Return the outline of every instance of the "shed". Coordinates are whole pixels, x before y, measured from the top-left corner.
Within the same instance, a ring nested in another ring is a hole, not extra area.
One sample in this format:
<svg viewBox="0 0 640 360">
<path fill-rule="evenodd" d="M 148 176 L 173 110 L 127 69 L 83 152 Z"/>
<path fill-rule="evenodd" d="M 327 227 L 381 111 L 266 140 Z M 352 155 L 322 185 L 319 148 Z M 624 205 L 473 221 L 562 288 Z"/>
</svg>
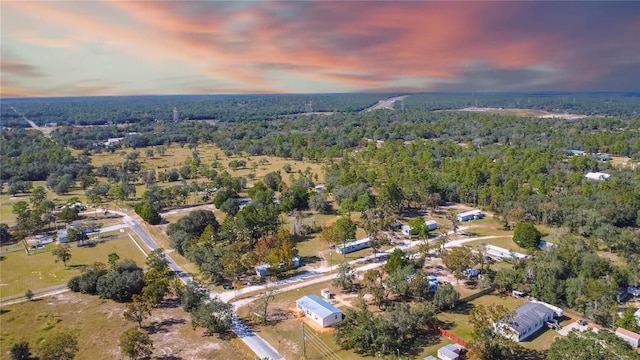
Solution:
<svg viewBox="0 0 640 360">
<path fill-rule="evenodd" d="M 464 353 L 465 349 L 463 346 L 456 344 L 450 344 L 444 346 L 439 349 L 437 353 L 438 359 L 445 360 L 456 360 L 464 358 Z"/>
<path fill-rule="evenodd" d="M 426 356 L 428 357 L 424 357 L 423 360 L 437 360 L 435 357 L 431 356 Z"/>
<path fill-rule="evenodd" d="M 640 347 L 640 334 L 636 333 L 620 327 L 619 326 L 616 330 L 615 334 L 620 338 L 631 345 L 634 349 Z"/>
<path fill-rule="evenodd" d="M 434 220 L 426 220 L 425 223 L 427 227 L 428 230 L 431 231 L 436 230 L 438 226 L 438 223 Z"/>
<path fill-rule="evenodd" d="M 335 247 L 336 251 L 337 252 L 344 255 L 345 254 L 353 252 L 370 247 L 370 240 L 367 236 L 367 238 L 362 239 L 341 244 Z"/>
<path fill-rule="evenodd" d="M 325 301 L 316 295 L 306 295 L 296 301 L 296 306 L 298 310 L 303 312 L 307 317 L 322 327 L 327 327 L 342 320 L 343 316 L 341 310 Z"/>
<path fill-rule="evenodd" d="M 476 209 L 465 212 L 461 213 L 460 213 L 456 215 L 457 219 L 462 222 L 467 221 L 469 221 L 483 218 L 483 215 L 481 211 L 477 209 Z"/>
</svg>

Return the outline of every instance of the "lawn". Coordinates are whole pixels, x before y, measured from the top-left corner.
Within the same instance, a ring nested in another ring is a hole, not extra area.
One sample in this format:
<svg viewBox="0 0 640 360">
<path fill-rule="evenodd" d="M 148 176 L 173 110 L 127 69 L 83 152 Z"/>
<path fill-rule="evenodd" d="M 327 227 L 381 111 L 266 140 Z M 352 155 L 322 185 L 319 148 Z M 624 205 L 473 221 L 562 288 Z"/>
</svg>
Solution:
<svg viewBox="0 0 640 360">
<path fill-rule="evenodd" d="M 107 263 L 108 254 L 115 252 L 123 259 L 133 259 L 140 267 L 144 266 L 146 257 L 142 253 L 133 243 L 126 233 L 115 232 L 119 238 L 98 243 L 92 247 L 78 247 L 72 244 L 71 248 L 72 256 L 66 267 L 60 262 L 56 264 L 54 256 L 49 252 L 57 245 L 53 244 L 46 245 L 44 252 L 28 256 L 23 250 L 6 254 L 0 264 L 0 297 L 4 297 L 19 294 L 24 294 L 28 289 L 37 292 L 36 290 L 66 284 L 70 278 L 80 274 L 85 265 L 98 261 Z M 103 238 L 110 234 L 102 234 Z"/>
<path fill-rule="evenodd" d="M 503 237 L 488 239 L 478 240 L 469 242 L 464 244 L 475 248 L 479 245 L 484 244 L 488 244 L 493 245 L 518 252 L 520 253 L 527 254 L 527 249 L 521 247 L 514 242 L 512 236 Z"/>
<path fill-rule="evenodd" d="M 9 358 L 8 350 L 14 342 L 28 340 L 33 350 L 37 341 L 49 331 L 67 329 L 78 333 L 79 352 L 75 359 L 108 360 L 125 358 L 120 352 L 118 346 L 120 334 L 135 324 L 124 320 L 123 314 L 126 305 L 92 296 L 69 292 L 35 301 L 3 306 L 0 316 L 0 358 Z M 163 306 L 152 310 L 152 316 L 143 323 L 154 345 L 154 359 L 204 359 L 237 360 L 254 359 L 253 354 L 237 337 L 225 342 L 215 337 L 204 337 L 202 329 L 192 330 L 189 315 L 173 302 L 168 302 Z"/>
<path fill-rule="evenodd" d="M 308 325 L 309 323 L 302 319 L 293 317 L 293 312 L 296 300 L 305 295 L 312 294 L 320 294 L 321 289 L 328 288 L 339 298 L 343 294 L 329 282 L 325 282 L 286 292 L 277 293 L 270 306 L 270 313 L 280 313 L 284 312 L 288 314 L 286 319 L 278 321 L 271 319 L 272 323 L 268 325 L 253 324 L 253 328 L 261 336 L 270 343 L 287 359 L 301 358 L 303 354 L 302 327 L 305 323 L 305 334 L 308 338 L 306 345 L 307 358 L 319 359 L 324 358 L 336 358 L 334 357 L 323 357 L 328 349 L 340 358 L 346 360 L 355 360 L 369 358 L 356 354 L 351 351 L 341 350 L 334 342 L 332 329 L 320 329 Z M 431 355 L 435 356 L 440 347 L 450 343 L 450 340 L 435 333 L 434 336 L 426 340 L 426 345 L 415 358 L 421 359 L 426 356 Z M 358 297 L 351 297 L 347 300 L 330 300 L 331 303 L 343 310 L 347 308 L 346 304 L 354 305 L 358 301 Z M 251 306 L 246 306 L 238 309 L 238 314 L 250 323 L 254 321 L 251 316 Z M 371 306 L 370 310 L 374 312 L 380 312 L 376 306 Z M 325 353 L 320 352 L 319 348 L 323 348 Z"/>
<path fill-rule="evenodd" d="M 437 315 L 438 320 L 442 323 L 440 326 L 467 341 L 472 338 L 472 327 L 468 320 L 469 313 L 475 307 L 479 305 L 488 306 L 495 304 L 499 304 L 503 306 L 508 310 L 512 311 L 528 301 L 524 299 L 517 299 L 507 296 L 502 296 L 494 294 L 489 294 L 464 304 L 459 305 L 457 308 L 450 312 L 444 312 Z M 554 331 L 544 327 L 535 334 L 519 344 L 528 349 L 540 351 L 548 350 L 555 337 L 560 336 Z M 565 326 L 574 320 L 566 316 L 560 323 L 561 326 Z"/>
</svg>

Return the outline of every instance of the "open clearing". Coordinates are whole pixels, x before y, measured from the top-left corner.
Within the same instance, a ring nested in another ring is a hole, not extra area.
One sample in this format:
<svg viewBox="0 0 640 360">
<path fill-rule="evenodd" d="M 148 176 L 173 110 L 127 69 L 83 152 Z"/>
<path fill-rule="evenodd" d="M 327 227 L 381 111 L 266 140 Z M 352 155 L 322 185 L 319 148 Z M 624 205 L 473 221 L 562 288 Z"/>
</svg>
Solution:
<svg viewBox="0 0 640 360">
<path fill-rule="evenodd" d="M 13 295 L 23 294 L 29 289 L 33 291 L 54 286 L 65 285 L 72 276 L 80 275 L 85 266 L 97 261 L 107 263 L 108 254 L 116 252 L 122 260 L 127 259 L 134 260 L 139 266 L 144 267 L 146 258 L 143 254 L 134 244 L 125 231 L 118 238 L 98 243 L 94 246 L 77 247 L 75 243 L 71 245 L 72 256 L 66 267 L 60 262 L 56 263 L 55 258 L 50 251 L 57 245 L 53 244 L 46 245 L 45 252 L 31 255 L 27 255 L 24 251 L 18 251 L 1 255 L 3 259 L 0 263 L 1 268 L 0 277 L 0 298 Z"/>
<path fill-rule="evenodd" d="M 446 110 L 439 110 L 437 111 L 450 112 L 482 112 L 494 114 L 507 115 L 511 115 L 527 117 L 544 118 L 559 118 L 569 120 L 578 120 L 588 117 L 585 115 L 558 113 L 552 113 L 542 110 L 510 108 L 496 108 L 474 107 L 467 107 L 469 108 Z"/>
<path fill-rule="evenodd" d="M 135 325 L 122 317 L 126 305 L 92 296 L 69 292 L 62 294 L 30 302 L 26 302 L 2 307 L 0 317 L 0 358 L 8 357 L 8 351 L 13 343 L 24 340 L 29 341 L 32 349 L 36 347 L 37 341 L 49 331 L 56 329 L 65 329 L 76 331 L 78 335 L 79 352 L 75 359 L 105 360 L 126 359 L 120 352 L 118 345 L 120 334 Z M 183 311 L 175 301 L 167 301 L 160 307 L 153 310 L 151 317 L 143 322 L 143 326 L 149 333 L 154 345 L 153 359 L 205 359 L 236 360 L 253 359 L 253 353 L 237 338 L 222 341 L 216 337 L 204 337 L 202 329 L 192 330 L 189 315 Z"/>
</svg>

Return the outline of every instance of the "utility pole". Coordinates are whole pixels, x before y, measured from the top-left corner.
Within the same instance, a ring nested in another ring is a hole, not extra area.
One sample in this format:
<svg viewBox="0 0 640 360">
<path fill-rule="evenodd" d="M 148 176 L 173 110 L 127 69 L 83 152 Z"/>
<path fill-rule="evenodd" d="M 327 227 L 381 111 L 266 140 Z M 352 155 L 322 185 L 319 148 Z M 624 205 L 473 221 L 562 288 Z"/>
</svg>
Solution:
<svg viewBox="0 0 640 360">
<path fill-rule="evenodd" d="M 302 323 L 302 328 L 303 346 L 303 355 L 302 360 L 305 360 L 306 358 L 306 339 L 304 323 Z"/>
</svg>

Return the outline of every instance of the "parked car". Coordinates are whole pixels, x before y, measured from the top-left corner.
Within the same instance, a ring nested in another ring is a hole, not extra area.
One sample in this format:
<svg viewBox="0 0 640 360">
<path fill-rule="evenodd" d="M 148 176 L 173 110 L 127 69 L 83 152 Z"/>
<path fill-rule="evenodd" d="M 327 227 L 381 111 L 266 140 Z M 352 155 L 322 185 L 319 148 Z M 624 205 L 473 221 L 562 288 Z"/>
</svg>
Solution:
<svg viewBox="0 0 640 360">
<path fill-rule="evenodd" d="M 583 326 L 587 326 L 588 324 L 588 322 L 586 320 L 582 319 L 581 319 L 577 321 L 578 325 Z"/>
</svg>

